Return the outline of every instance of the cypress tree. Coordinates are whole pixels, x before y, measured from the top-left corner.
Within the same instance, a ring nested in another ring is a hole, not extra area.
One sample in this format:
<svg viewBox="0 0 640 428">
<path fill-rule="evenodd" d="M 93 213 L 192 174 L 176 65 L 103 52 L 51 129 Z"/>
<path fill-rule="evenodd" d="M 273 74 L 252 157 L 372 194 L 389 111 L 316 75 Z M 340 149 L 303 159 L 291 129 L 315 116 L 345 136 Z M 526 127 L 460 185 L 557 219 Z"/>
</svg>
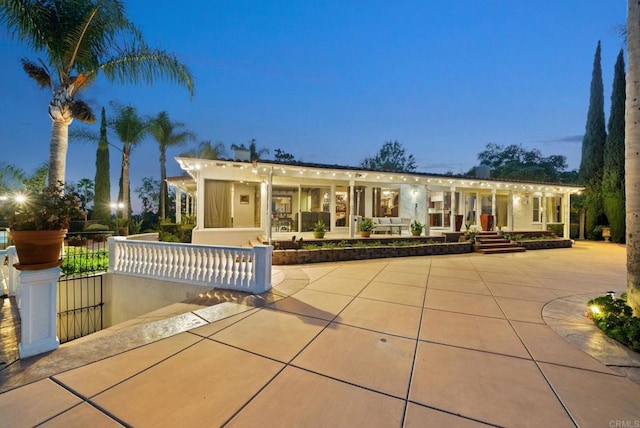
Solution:
<svg viewBox="0 0 640 428">
<path fill-rule="evenodd" d="M 590 100 L 585 133 L 582 144 L 582 155 L 579 173 L 580 182 L 586 186 L 586 233 L 588 237 L 593 238 L 593 230 L 596 225 L 606 223 L 604 212 L 602 193 L 602 187 L 604 152 L 606 136 L 606 128 L 604 110 L 604 95 L 601 65 L 601 48 L 600 41 L 598 41 L 594 59 L 590 92 Z"/>
<path fill-rule="evenodd" d="M 625 182 L 624 178 L 625 174 L 624 164 L 625 160 L 625 118 L 626 84 L 624 56 L 623 50 L 621 48 L 615 65 L 613 85 L 611 100 L 611 110 L 608 125 L 608 133 L 605 144 L 602 188 L 604 208 L 611 230 L 611 241 L 620 243 L 625 241 L 625 194 L 624 190 Z"/>
<path fill-rule="evenodd" d="M 105 109 L 102 107 L 101 116 L 100 137 L 96 154 L 95 194 L 94 201 L 94 205 L 91 219 L 104 221 L 108 224 L 111 212 L 111 201 L 109 147 L 106 129 L 107 127 Z"/>
</svg>

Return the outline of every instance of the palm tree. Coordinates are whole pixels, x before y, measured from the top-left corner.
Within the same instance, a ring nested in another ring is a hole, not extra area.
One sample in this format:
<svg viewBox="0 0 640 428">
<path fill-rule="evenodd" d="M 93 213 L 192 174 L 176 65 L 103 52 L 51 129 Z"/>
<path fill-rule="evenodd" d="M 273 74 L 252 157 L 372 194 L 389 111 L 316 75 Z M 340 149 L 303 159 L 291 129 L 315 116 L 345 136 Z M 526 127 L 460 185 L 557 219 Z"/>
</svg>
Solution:
<svg viewBox="0 0 640 428">
<path fill-rule="evenodd" d="M 166 208 L 168 199 L 166 177 L 166 149 L 170 147 L 185 145 L 187 141 L 195 140 L 195 136 L 192 132 L 185 130 L 179 130 L 185 126 L 182 122 L 172 122 L 169 117 L 167 111 L 163 111 L 149 121 L 149 132 L 158 143 L 160 151 L 160 170 L 161 174 L 160 185 L 160 199 L 159 214 L 161 219 L 166 218 Z"/>
<path fill-rule="evenodd" d="M 198 147 L 195 149 L 191 149 L 188 151 L 180 154 L 181 157 L 186 157 L 198 159 L 220 159 L 225 158 L 227 154 L 225 146 L 222 142 L 218 142 L 214 145 L 210 140 L 206 140 L 199 143 Z"/>
<path fill-rule="evenodd" d="M 88 208 L 89 203 L 93 202 L 94 194 L 93 190 L 95 186 L 93 180 L 87 178 L 83 178 L 78 181 L 77 187 L 79 194 L 80 192 L 80 197 L 82 205 L 82 209 L 86 211 Z"/>
<path fill-rule="evenodd" d="M 627 302 L 633 308 L 635 315 L 640 316 L 640 193 L 638 189 L 640 185 L 640 6 L 637 0 L 628 0 L 627 33 L 628 57 L 628 76 L 626 82 L 625 150 L 625 183 L 626 205 L 626 235 L 627 257 Z"/>
<path fill-rule="evenodd" d="M 122 219 L 128 219 L 131 208 L 129 171 L 131 150 L 143 140 L 147 135 L 149 131 L 148 122 L 138 115 L 136 108 L 132 106 L 122 106 L 116 103 L 111 103 L 115 110 L 114 118 L 109 125 L 114 131 L 122 143 L 122 160 L 119 199 L 124 205 L 122 212 Z"/>
<path fill-rule="evenodd" d="M 187 67 L 178 61 L 174 55 L 148 46 L 139 30 L 127 19 L 123 0 L 2 0 L 0 4 L 0 22 L 6 26 L 11 35 L 43 55 L 45 60 L 34 61 L 22 59 L 23 70 L 42 88 L 50 88 L 52 95 L 48 111 L 53 124 L 51 133 L 48 180 L 50 184 L 65 180 L 66 156 L 68 145 L 68 127 L 74 119 L 90 123 L 96 120 L 90 107 L 83 101 L 76 98 L 78 91 L 87 87 L 102 72 L 109 82 L 125 83 L 153 82 L 159 78 L 166 78 L 186 87 L 192 95 L 194 87 L 192 77 Z"/>
</svg>

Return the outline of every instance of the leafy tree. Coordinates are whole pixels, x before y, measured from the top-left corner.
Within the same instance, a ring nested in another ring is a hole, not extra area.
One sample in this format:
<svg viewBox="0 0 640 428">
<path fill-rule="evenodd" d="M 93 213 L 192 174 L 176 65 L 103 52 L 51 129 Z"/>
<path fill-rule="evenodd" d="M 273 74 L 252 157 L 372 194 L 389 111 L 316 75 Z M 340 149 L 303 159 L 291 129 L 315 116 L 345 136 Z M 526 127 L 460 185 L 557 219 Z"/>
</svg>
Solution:
<svg viewBox="0 0 640 428">
<path fill-rule="evenodd" d="M 123 209 L 122 218 L 127 220 L 131 211 L 130 182 L 129 177 L 130 157 L 132 149 L 143 141 L 149 131 L 148 123 L 138 114 L 136 108 L 132 106 L 122 106 L 116 103 L 111 103 L 115 110 L 114 118 L 109 125 L 115 132 L 122 143 L 122 161 L 119 193 L 118 200 L 124 203 L 125 208 Z"/>
<path fill-rule="evenodd" d="M 74 119 L 90 123 L 96 121 L 90 106 L 76 97 L 79 91 L 88 87 L 97 77 L 100 70 L 109 82 L 125 83 L 153 82 L 159 78 L 166 78 L 183 86 L 193 93 L 193 81 L 189 70 L 172 54 L 148 47 L 141 33 L 127 18 L 123 0 L 3 0 L 0 4 L 0 20 L 12 36 L 44 56 L 45 60 L 34 61 L 22 59 L 23 70 L 42 88 L 50 88 L 52 95 L 48 112 L 53 124 L 51 134 L 48 183 L 65 182 L 66 157 L 68 142 L 68 127 Z"/>
<path fill-rule="evenodd" d="M 142 214 L 153 214 L 158 213 L 160 197 L 160 181 L 151 177 L 143 177 L 141 185 L 134 190 L 142 204 Z"/>
<path fill-rule="evenodd" d="M 217 142 L 214 146 L 210 140 L 206 140 L 199 143 L 198 147 L 182 153 L 180 156 L 198 159 L 221 159 L 227 156 L 226 148 L 222 142 Z"/>
<path fill-rule="evenodd" d="M 479 153 L 477 158 L 480 163 L 491 168 L 492 177 L 496 178 L 526 180 L 532 181 L 563 182 L 569 178 L 575 178 L 575 172 L 573 175 L 565 171 L 567 167 L 566 158 L 561 155 L 553 155 L 546 157 L 537 149 L 526 150 L 522 145 L 514 145 L 505 146 L 492 143 L 488 143 L 483 151 Z M 472 176 L 476 173 L 473 168 L 466 175 Z"/>
<path fill-rule="evenodd" d="M 386 141 L 383 145 L 380 150 L 375 156 L 365 158 L 361 163 L 361 167 L 371 170 L 402 172 L 412 172 L 416 170 L 415 159 L 413 155 L 407 155 L 404 146 L 396 140 L 397 141 Z"/>
<path fill-rule="evenodd" d="M 603 165 L 606 134 L 604 107 L 604 94 L 601 65 L 601 46 L 598 42 L 594 58 L 590 95 L 590 100 L 585 133 L 582 144 L 582 155 L 579 173 L 580 180 L 586 186 L 586 233 L 589 238 L 593 238 L 593 229 L 598 224 L 605 224 L 602 191 Z"/>
<path fill-rule="evenodd" d="M 107 125 L 105 109 L 102 107 L 100 133 L 96 154 L 95 190 L 94 206 L 91 215 L 92 220 L 98 220 L 107 221 L 110 219 L 111 211 L 110 162 L 109 155 L 109 144 L 107 136 Z"/>
<path fill-rule="evenodd" d="M 167 218 L 167 212 L 166 207 L 168 203 L 168 198 L 166 178 L 166 152 L 167 148 L 186 144 L 186 142 L 195 139 L 195 135 L 191 132 L 186 130 L 181 130 L 185 125 L 181 122 L 172 122 L 167 112 L 163 111 L 149 121 L 149 131 L 158 144 L 160 152 L 160 191 L 159 214 L 162 219 Z"/>
<path fill-rule="evenodd" d="M 625 150 L 627 154 L 625 158 L 626 229 L 627 269 L 627 301 L 636 316 L 640 316 L 640 194 L 638 190 L 640 186 L 640 85 L 636 82 L 640 82 L 640 6 L 636 0 L 628 0 L 627 29 L 628 59 L 628 75 L 626 81 Z"/>
<path fill-rule="evenodd" d="M 155 229 L 158 227 L 158 211 L 160 195 L 160 184 L 159 180 L 149 177 L 144 177 L 140 186 L 135 189 L 139 199 L 142 204 L 142 230 Z"/>
<path fill-rule="evenodd" d="M 625 208 L 624 178 L 625 146 L 625 90 L 626 82 L 625 75 L 624 52 L 620 50 L 615 66 L 613 86 L 611 98 L 611 110 L 608 125 L 608 134 L 605 141 L 602 189 L 604 206 L 604 210 L 611 229 L 611 241 L 616 242 L 624 242 L 625 236 L 625 220 L 624 216 Z"/>
<path fill-rule="evenodd" d="M 296 160 L 294 155 L 284 151 L 278 148 L 276 148 L 274 152 L 275 156 L 275 160 L 281 162 L 295 162 Z"/>
<path fill-rule="evenodd" d="M 2 193 L 10 191 L 14 191 L 22 188 L 26 175 L 24 171 L 18 167 L 14 165 L 4 162 L 0 162 L 0 192 Z M 4 196 L 1 193 L 0 196 Z"/>
<path fill-rule="evenodd" d="M 49 170 L 48 163 L 44 162 L 32 173 L 27 175 L 24 180 L 24 188 L 27 190 L 33 190 L 44 189 L 47 185 L 47 174 Z"/>
</svg>

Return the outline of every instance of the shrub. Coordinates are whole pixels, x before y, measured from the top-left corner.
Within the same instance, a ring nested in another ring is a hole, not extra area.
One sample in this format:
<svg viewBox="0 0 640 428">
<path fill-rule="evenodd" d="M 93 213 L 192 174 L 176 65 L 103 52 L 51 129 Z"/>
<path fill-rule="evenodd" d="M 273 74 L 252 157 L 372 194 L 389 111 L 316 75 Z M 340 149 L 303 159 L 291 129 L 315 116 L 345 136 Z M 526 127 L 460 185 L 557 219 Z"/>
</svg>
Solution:
<svg viewBox="0 0 640 428">
<path fill-rule="evenodd" d="M 159 241 L 166 242 L 181 242 L 179 237 L 177 235 L 165 232 L 160 232 L 159 239 Z"/>
<path fill-rule="evenodd" d="M 99 272 L 103 272 L 108 269 L 109 259 L 108 250 L 96 250 L 98 251 L 89 250 L 83 247 L 68 247 L 65 254 L 61 267 L 63 274 L 67 276 L 79 274 Z"/>
<path fill-rule="evenodd" d="M 85 229 L 85 231 L 90 232 L 108 231 L 110 230 L 109 226 L 103 224 L 97 223 L 93 223 L 88 225 Z"/>
<path fill-rule="evenodd" d="M 75 235 L 70 235 L 67 240 L 67 244 L 70 246 L 81 246 L 86 245 L 87 241 L 87 238 L 83 236 Z"/>
<path fill-rule="evenodd" d="M 564 224 L 548 224 L 547 226 L 547 230 L 551 231 L 558 237 L 563 237 L 564 235 Z"/>
<path fill-rule="evenodd" d="M 640 318 L 634 316 L 631 308 L 626 303 L 626 294 L 619 299 L 615 299 L 610 295 L 606 295 L 591 300 L 587 303 L 590 307 L 589 316 L 602 331 L 610 337 L 627 346 L 634 351 L 640 351 Z"/>
</svg>

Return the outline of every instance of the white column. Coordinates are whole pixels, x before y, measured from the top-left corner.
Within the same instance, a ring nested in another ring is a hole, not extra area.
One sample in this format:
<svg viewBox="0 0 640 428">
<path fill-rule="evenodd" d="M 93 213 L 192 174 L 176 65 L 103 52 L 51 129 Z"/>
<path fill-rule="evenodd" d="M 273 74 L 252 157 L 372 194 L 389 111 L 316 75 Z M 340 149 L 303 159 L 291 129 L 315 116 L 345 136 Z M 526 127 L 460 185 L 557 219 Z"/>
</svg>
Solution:
<svg viewBox="0 0 640 428">
<path fill-rule="evenodd" d="M 450 195 L 451 201 L 450 223 L 450 231 L 453 232 L 455 231 L 455 215 L 457 212 L 458 207 L 457 207 L 455 195 L 455 190 L 456 190 L 455 186 L 452 186 L 450 190 L 451 192 L 451 197 Z"/>
<path fill-rule="evenodd" d="M 355 187 L 355 181 L 352 179 L 349 184 L 349 215 L 346 220 L 348 224 L 349 228 L 349 235 L 352 239 L 355 234 L 354 228 L 355 211 L 354 207 Z"/>
<path fill-rule="evenodd" d="M 497 225 L 496 210 L 496 190 L 494 187 L 492 190 L 492 208 L 493 226 L 493 230 L 496 230 Z"/>
<path fill-rule="evenodd" d="M 336 199 L 335 201 L 336 188 L 335 184 L 332 183 L 330 189 L 329 202 L 330 200 L 330 221 L 329 230 L 331 231 L 335 230 L 336 214 L 335 216 L 336 206 Z"/>
<path fill-rule="evenodd" d="M 430 191 L 428 185 L 425 185 L 425 218 L 424 222 L 425 226 L 424 230 L 425 232 L 425 236 L 430 236 L 430 226 L 429 205 Z"/>
<path fill-rule="evenodd" d="M 181 208 L 182 196 L 182 191 L 181 189 L 176 187 L 175 207 L 176 215 L 176 224 L 180 224 L 182 220 L 181 219 L 182 212 Z"/>
<path fill-rule="evenodd" d="M 564 222 L 563 234 L 565 239 L 570 239 L 570 199 L 571 195 L 570 192 L 565 192 L 563 199 L 562 210 L 563 224 Z"/>
<path fill-rule="evenodd" d="M 50 269 L 31 271 L 21 271 L 18 275 L 18 280 L 20 284 L 21 306 L 20 310 L 21 322 L 21 340 L 18 347 L 19 355 L 21 359 L 57 349 L 59 345 L 56 328 L 57 282 L 62 271 L 58 266 Z"/>
<path fill-rule="evenodd" d="M 266 229 L 267 239 L 270 245 L 272 241 L 272 214 L 271 210 L 272 202 L 272 193 L 273 171 L 273 166 L 269 172 L 267 181 L 266 214 Z"/>
<path fill-rule="evenodd" d="M 514 230 L 514 205 L 513 207 L 514 195 L 513 190 L 509 190 L 508 214 L 509 230 L 513 232 Z"/>
<path fill-rule="evenodd" d="M 547 212 L 546 207 L 547 203 L 546 192 L 543 192 L 542 195 L 541 207 L 542 213 L 542 230 L 545 231 L 547 230 Z"/>
</svg>

